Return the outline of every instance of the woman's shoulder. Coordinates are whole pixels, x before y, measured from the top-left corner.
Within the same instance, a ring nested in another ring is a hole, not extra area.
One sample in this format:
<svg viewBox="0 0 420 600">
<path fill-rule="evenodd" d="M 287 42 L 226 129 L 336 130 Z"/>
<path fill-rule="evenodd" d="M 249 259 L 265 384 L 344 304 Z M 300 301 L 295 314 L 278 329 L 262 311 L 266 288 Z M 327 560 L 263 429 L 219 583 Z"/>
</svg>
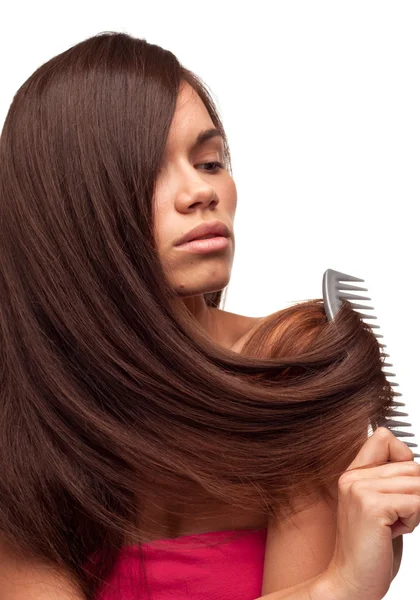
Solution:
<svg viewBox="0 0 420 600">
<path fill-rule="evenodd" d="M 0 543 L 0 584 L 1 592 L 0 596 L 2 599 L 17 600 L 87 600 L 72 575 L 62 570 L 20 558 L 9 550 L 5 544 Z"/>
<path fill-rule="evenodd" d="M 235 352 L 240 353 L 246 343 L 260 325 L 263 320 L 268 317 L 242 317 L 243 320 L 242 325 L 243 328 L 240 331 L 239 337 L 232 346 L 231 350 Z"/>
</svg>

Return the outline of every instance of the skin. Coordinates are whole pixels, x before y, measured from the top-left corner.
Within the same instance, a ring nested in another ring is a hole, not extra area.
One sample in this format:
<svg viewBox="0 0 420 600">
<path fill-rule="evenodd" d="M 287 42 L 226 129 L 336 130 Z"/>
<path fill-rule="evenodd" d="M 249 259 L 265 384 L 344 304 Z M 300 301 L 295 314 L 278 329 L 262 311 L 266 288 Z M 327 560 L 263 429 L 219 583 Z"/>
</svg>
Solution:
<svg viewBox="0 0 420 600">
<path fill-rule="evenodd" d="M 237 190 L 234 180 L 226 169 L 213 169 L 214 165 L 204 163 L 220 162 L 225 165 L 223 139 L 216 136 L 194 150 L 193 144 L 199 131 L 215 127 L 205 106 L 192 87 L 184 82 L 180 91 L 173 120 L 169 131 L 164 162 L 156 182 L 154 210 L 155 236 L 159 254 L 170 282 L 193 316 L 211 337 L 225 347 L 232 348 L 255 322 L 255 318 L 238 315 L 207 306 L 204 299 L 204 293 L 221 290 L 227 286 L 230 279 L 235 247 L 233 226 L 237 203 Z M 229 248 L 208 254 L 196 254 L 174 247 L 179 238 L 198 224 L 216 219 L 222 221 L 231 232 Z"/>
<path fill-rule="evenodd" d="M 240 352 L 245 341 L 260 320 L 206 307 L 203 293 L 223 289 L 229 282 L 234 252 L 233 223 L 237 199 L 235 184 L 228 172 L 222 169 L 216 176 L 206 171 L 200 163 L 218 161 L 223 162 L 221 140 L 214 138 L 199 150 L 192 152 L 191 145 L 198 132 L 213 126 L 205 107 L 192 88 L 185 86 L 178 99 L 176 112 L 169 134 L 167 160 L 159 176 L 155 219 L 159 253 L 168 270 L 170 279 L 193 316 L 211 337 L 225 347 Z M 16 557 L 8 553 L 7 548 L 0 548 L 0 575 L 4 597 L 23 598 L 33 597 L 52 598 L 51 593 L 59 591 L 61 600 L 82 598 L 82 594 L 72 581 L 72 574 L 64 573 L 58 589 L 56 577 L 38 565 L 16 564 Z M 265 527 L 268 523 L 263 515 L 248 513 L 237 514 L 229 507 L 215 506 L 212 515 L 189 516 L 182 520 L 177 529 L 176 536 L 226 530 Z M 216 219 L 224 222 L 231 231 L 232 245 L 226 250 L 216 254 L 198 255 L 179 252 L 173 246 L 178 238 L 202 221 Z M 270 532 L 268 552 L 264 567 L 263 594 L 269 594 L 283 588 L 278 550 L 280 539 Z M 140 515 L 149 528 L 152 522 L 157 526 L 150 540 L 168 537 L 163 525 L 165 508 L 152 504 Z M 393 540 L 395 554 L 394 569 L 398 570 L 402 552 L 402 536 Z M 301 573 L 294 575 L 298 581 L 306 581 L 311 576 L 302 566 Z M 318 522 L 320 515 L 318 511 L 313 521 Z M 138 542 L 127 538 L 126 544 Z M 320 534 L 325 538 L 325 527 Z M 305 538 L 302 549 L 308 544 Z"/>
<path fill-rule="evenodd" d="M 226 169 L 216 170 L 213 175 L 203 163 L 217 161 L 224 163 L 222 138 L 213 138 L 199 149 L 192 150 L 193 142 L 200 131 L 214 126 L 202 100 L 189 85 L 185 84 L 178 97 L 176 109 L 169 133 L 166 151 L 166 159 L 156 182 L 155 205 L 155 233 L 159 254 L 170 281 L 194 317 L 213 339 L 225 347 L 240 353 L 243 345 L 261 319 L 247 317 L 208 307 L 204 300 L 203 293 L 223 289 L 229 282 L 235 249 L 233 226 L 237 202 L 237 193 L 234 181 Z M 266 527 L 268 523 L 264 515 L 247 512 L 239 513 L 231 507 L 217 505 L 211 514 L 185 515 L 173 537 L 213 531 Z M 210 254 L 194 254 L 180 251 L 173 246 L 182 235 L 203 221 L 218 219 L 227 225 L 231 233 L 231 245 L 225 250 Z M 272 560 L 273 556 L 278 556 L 279 542 L 277 533 L 269 530 L 269 539 L 272 549 L 268 548 L 268 554 L 264 570 L 263 591 L 267 594 L 283 587 L 278 581 L 278 560 Z M 164 524 L 166 508 L 153 504 L 143 509 L 139 525 L 153 523 L 157 526 L 150 539 L 163 539 L 168 537 Z M 333 542 L 330 549 L 326 547 L 325 553 L 316 557 L 311 568 L 319 573 L 324 567 L 321 561 L 332 552 Z M 402 536 L 393 540 L 397 571 L 401 560 L 402 548 Z M 297 581 L 303 581 L 312 575 L 302 568 L 297 577 Z M 314 523 L 318 521 L 324 505 L 315 509 Z M 326 529 L 321 527 L 320 542 L 325 543 Z M 326 525 L 335 524 L 327 514 L 324 520 Z M 127 538 L 127 544 L 137 542 Z M 302 548 L 308 543 L 304 538 Z"/>
<path fill-rule="evenodd" d="M 221 137 L 214 137 L 195 150 L 193 144 L 199 132 L 215 127 L 206 108 L 192 87 L 185 83 L 180 91 L 173 120 L 169 132 L 163 165 L 156 182 L 154 205 L 155 237 L 160 259 L 170 282 L 193 316 L 215 342 L 238 353 L 248 337 L 262 318 L 244 316 L 206 306 L 203 293 L 221 290 L 229 283 L 234 255 L 235 245 L 233 226 L 237 203 L 237 192 L 234 180 L 226 169 L 212 169 L 215 165 L 204 165 L 216 161 L 224 164 L 223 141 Z M 215 505 L 209 514 L 187 515 L 177 526 L 176 536 L 217 531 L 266 526 L 265 516 L 248 512 L 241 514 L 230 506 Z M 216 219 L 221 221 L 229 228 L 231 242 L 228 248 L 207 254 L 194 254 L 174 247 L 180 237 L 202 222 Z M 157 526 L 151 539 L 160 539 L 168 537 L 164 524 L 165 507 L 159 507 L 154 503 L 142 511 L 142 517 L 149 527 L 152 522 Z"/>
</svg>

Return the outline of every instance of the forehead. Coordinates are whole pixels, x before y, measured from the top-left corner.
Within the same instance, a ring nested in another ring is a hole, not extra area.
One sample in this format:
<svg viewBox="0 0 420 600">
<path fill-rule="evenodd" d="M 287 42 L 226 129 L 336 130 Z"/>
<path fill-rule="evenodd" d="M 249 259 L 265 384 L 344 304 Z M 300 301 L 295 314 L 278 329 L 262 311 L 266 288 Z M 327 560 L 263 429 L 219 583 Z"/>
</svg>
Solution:
<svg viewBox="0 0 420 600">
<path fill-rule="evenodd" d="M 184 83 L 178 95 L 175 112 L 171 125 L 168 137 L 167 145 L 170 148 L 178 144 L 193 144 L 199 131 L 206 129 L 214 128 L 214 125 L 206 108 L 200 97 L 190 85 Z"/>
</svg>

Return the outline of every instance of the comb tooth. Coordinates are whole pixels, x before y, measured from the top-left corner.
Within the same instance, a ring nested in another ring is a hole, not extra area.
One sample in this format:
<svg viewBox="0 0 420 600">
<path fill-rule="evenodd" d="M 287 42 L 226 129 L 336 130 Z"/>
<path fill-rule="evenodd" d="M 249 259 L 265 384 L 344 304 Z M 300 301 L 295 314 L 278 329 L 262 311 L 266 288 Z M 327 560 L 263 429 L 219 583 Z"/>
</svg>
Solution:
<svg viewBox="0 0 420 600">
<path fill-rule="evenodd" d="M 394 430 L 392 424 L 386 423 L 388 422 L 383 421 L 381 425 L 391 430 L 394 435 L 399 438 L 410 437 L 415 437 L 414 433 L 410 432 L 410 433 L 402 431 L 396 430 Z"/>
<path fill-rule="evenodd" d="M 363 291 L 368 291 L 368 289 L 366 288 L 362 288 L 358 286 L 342 284 L 341 285 L 340 283 L 339 288 L 344 290 Z"/>
<path fill-rule="evenodd" d="M 357 311 L 356 311 L 359 316 L 363 319 L 377 319 L 377 317 L 372 314 L 373 315 L 369 315 L 361 313 Z M 379 328 L 379 325 L 375 324 L 367 323 L 371 328 Z M 355 306 L 351 307 L 354 308 L 354 307 Z"/>
<path fill-rule="evenodd" d="M 405 406 L 405 403 L 392 400 L 392 406 L 396 407 L 397 406 Z M 388 396 L 379 396 L 379 398 L 383 400 L 389 398 L 389 394 Z M 395 392 L 391 392 L 391 394 L 390 394 L 392 397 L 396 395 L 396 393 Z M 400 397 L 402 394 L 399 393 Z"/>
<path fill-rule="evenodd" d="M 370 306 L 361 304 L 358 304 L 352 303 L 352 307 L 358 309 L 374 310 L 374 308 Z"/>
<path fill-rule="evenodd" d="M 390 427 L 396 427 L 400 428 L 405 427 L 411 427 L 412 425 L 411 423 L 407 423 L 402 421 L 398 421 L 391 419 L 386 418 L 387 426 Z M 413 434 L 408 434 L 410 435 L 410 437 L 415 435 Z"/>
<path fill-rule="evenodd" d="M 377 317 L 373 315 L 364 314 L 360 313 L 358 313 L 360 317 L 368 319 L 377 319 Z M 354 304 L 353 307 L 354 308 L 355 308 Z M 373 327 L 373 325 L 370 326 Z"/>
<path fill-rule="evenodd" d="M 398 417 L 407 417 L 409 416 L 408 413 L 401 412 L 401 411 L 394 410 L 387 412 L 387 416 Z"/>
<path fill-rule="evenodd" d="M 325 311 L 328 319 L 332 321 L 339 310 L 343 300 L 348 300 L 353 310 L 374 311 L 373 307 L 355 301 L 372 301 L 369 297 L 346 292 L 368 292 L 367 288 L 356 286 L 352 282 L 364 283 L 364 279 L 358 278 L 329 268 L 324 273 L 322 286 Z M 398 402 L 395 398 L 403 395 L 395 390 L 399 383 L 387 381 L 387 394 L 379 398 L 387 402 L 392 395 L 391 405 L 387 415 L 376 424 L 372 424 L 372 430 L 376 427 L 381 425 L 391 430 L 395 437 L 402 438 L 413 438 L 415 434 L 397 430 L 402 427 L 408 428 L 413 425 L 390 417 L 399 418 L 408 417 L 408 413 L 396 409 L 405 406 L 404 402 Z M 384 350 L 388 346 L 380 341 L 385 336 L 373 330 L 380 329 L 379 325 L 365 322 L 371 330 L 378 342 L 381 357 L 389 359 L 389 355 Z M 378 318 L 372 314 L 358 313 L 361 320 L 375 320 Z M 396 377 L 395 373 L 383 370 L 385 377 Z M 394 367 L 391 362 L 382 362 L 384 368 Z M 417 443 L 404 441 L 408 447 L 417 447 Z M 420 458 L 420 454 L 413 453 L 414 457 Z M 343 283 L 348 281 L 350 285 Z"/>
<path fill-rule="evenodd" d="M 375 426 L 380 426 L 388 428 L 394 428 L 409 427 L 413 426 L 409 423 L 407 423 L 400 421 L 396 421 L 385 416 L 379 418 Z M 408 433 L 400 431 L 396 431 L 400 435 L 397 437 L 403 437 L 406 435 L 410 437 L 414 437 L 414 433 Z"/>
<path fill-rule="evenodd" d="M 388 418 L 391 417 L 409 417 L 408 413 L 403 412 L 396 410 L 392 410 L 387 413 L 387 416 L 383 419 L 382 423 L 386 426 L 391 428 L 394 427 L 410 427 L 413 425 L 411 423 L 399 422 Z M 397 432 L 391 431 L 398 437 L 414 437 L 414 434 L 401 432 Z M 395 402 L 391 407 L 404 406 L 405 408 L 405 404 L 401 402 Z M 412 447 L 416 447 L 419 445 L 415 443 L 405 442 L 408 446 Z M 420 457 L 420 455 L 415 454 L 414 457 Z M 401 435 L 396 435 L 398 433 Z"/>
<path fill-rule="evenodd" d="M 418 444 L 412 443 L 405 441 L 404 443 L 408 446 L 412 448 L 414 448 L 418 446 L 416 445 Z M 413 451 L 413 456 L 419 458 L 420 456 L 418 453 L 414 453 Z"/>
<path fill-rule="evenodd" d="M 347 281 L 362 282 L 362 284 L 365 280 L 346 274 L 339 272 L 335 272 L 336 277 L 338 281 Z"/>
<path fill-rule="evenodd" d="M 410 432 L 399 431 L 397 430 L 392 430 L 392 432 L 395 436 L 396 437 L 400 438 L 411 437 L 415 437 L 414 433 Z M 392 425 L 388 427 L 391 429 L 392 429 Z"/>
<path fill-rule="evenodd" d="M 365 300 L 371 300 L 371 298 L 363 296 L 353 295 L 355 294 L 348 294 L 344 293 L 339 296 L 340 299 L 347 299 L 352 300 L 350 299 Z"/>
</svg>

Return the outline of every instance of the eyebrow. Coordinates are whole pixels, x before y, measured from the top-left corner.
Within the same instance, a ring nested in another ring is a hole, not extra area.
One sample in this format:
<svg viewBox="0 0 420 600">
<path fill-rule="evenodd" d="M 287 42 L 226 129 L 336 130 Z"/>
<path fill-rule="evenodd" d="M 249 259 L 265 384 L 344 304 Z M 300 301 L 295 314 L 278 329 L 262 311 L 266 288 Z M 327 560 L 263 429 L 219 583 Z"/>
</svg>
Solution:
<svg viewBox="0 0 420 600">
<path fill-rule="evenodd" d="M 192 146 L 192 149 L 195 149 L 201 146 L 206 142 L 211 139 L 215 137 L 221 137 L 223 146 L 224 147 L 223 141 L 223 137 L 221 131 L 217 128 L 212 128 L 203 130 L 198 134 L 196 139 Z M 165 148 L 164 157 L 166 157 L 167 152 L 167 148 Z"/>
<path fill-rule="evenodd" d="M 199 133 L 194 144 L 193 143 L 193 148 L 196 148 L 204 144 L 205 142 L 214 137 L 222 137 L 221 131 L 217 128 L 212 128 L 210 129 L 204 130 Z"/>
</svg>

